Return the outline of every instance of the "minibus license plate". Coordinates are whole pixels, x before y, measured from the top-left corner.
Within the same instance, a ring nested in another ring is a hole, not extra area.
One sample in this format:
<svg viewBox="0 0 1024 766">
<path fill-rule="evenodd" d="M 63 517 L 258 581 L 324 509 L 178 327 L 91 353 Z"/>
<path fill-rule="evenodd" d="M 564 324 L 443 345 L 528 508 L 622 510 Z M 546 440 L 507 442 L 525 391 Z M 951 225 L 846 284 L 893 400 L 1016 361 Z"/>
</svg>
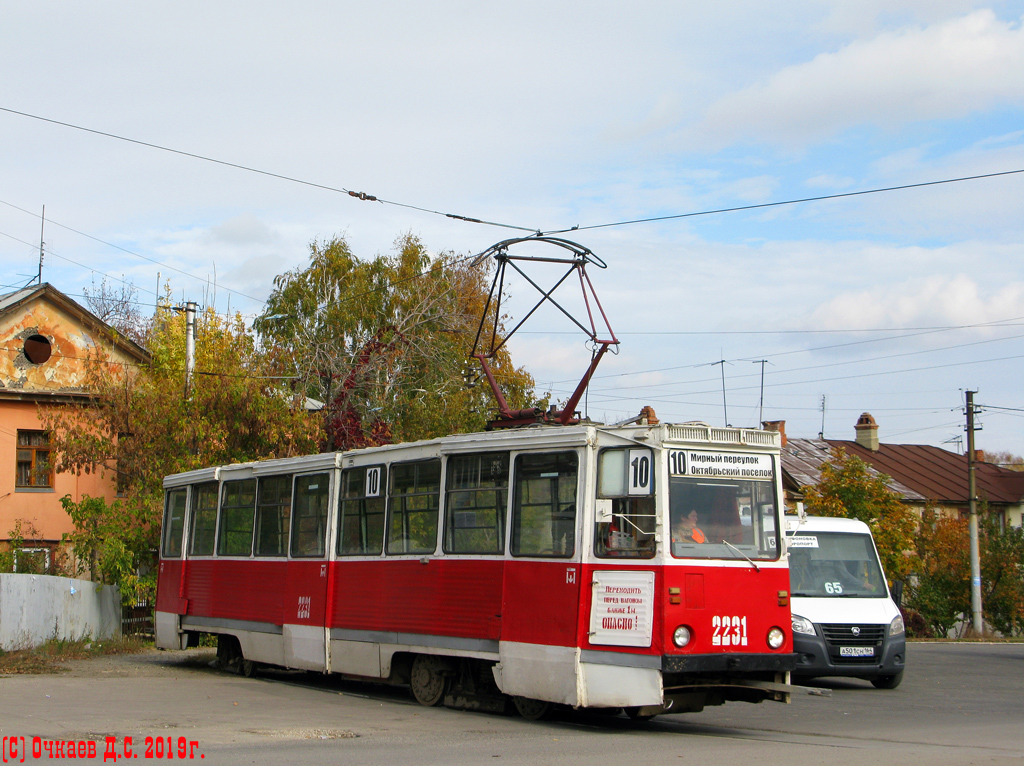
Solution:
<svg viewBox="0 0 1024 766">
<path fill-rule="evenodd" d="M 874 647 L 840 647 L 840 656 L 845 657 L 870 657 L 874 656 Z"/>
</svg>

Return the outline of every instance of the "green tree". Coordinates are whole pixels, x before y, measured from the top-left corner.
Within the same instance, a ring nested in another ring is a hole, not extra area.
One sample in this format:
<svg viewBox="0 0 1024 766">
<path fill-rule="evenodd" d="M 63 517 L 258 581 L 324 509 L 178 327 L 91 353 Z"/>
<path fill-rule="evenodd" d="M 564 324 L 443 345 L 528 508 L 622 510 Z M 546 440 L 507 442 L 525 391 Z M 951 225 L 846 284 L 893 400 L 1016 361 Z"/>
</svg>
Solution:
<svg viewBox="0 0 1024 766">
<path fill-rule="evenodd" d="M 77 528 L 71 536 L 78 557 L 104 581 L 116 580 L 126 600 L 152 586 L 152 580 L 134 581 L 129 573 L 146 570 L 159 539 L 163 476 L 210 465 L 309 453 L 319 440 L 319 422 L 302 408 L 303 397 L 296 395 L 274 371 L 277 366 L 274 350 L 261 349 L 240 318 L 226 319 L 209 310 L 198 314 L 196 325 L 196 371 L 187 399 L 184 390 L 185 324 L 184 316 L 165 307 L 157 311 L 146 338 L 153 362 L 142 368 L 124 368 L 97 357 L 89 361 L 89 388 L 95 395 L 85 404 L 48 409 L 41 414 L 45 426 L 50 432 L 58 471 L 115 474 L 121 500 L 110 505 L 95 497 L 65 504 Z"/>
<path fill-rule="evenodd" d="M 890 583 L 905 580 L 913 565 L 909 554 L 913 551 L 917 517 L 888 486 L 889 476 L 872 473 L 864 461 L 848 454 L 842 448 L 832 448 L 829 460 L 822 464 L 821 476 L 817 485 L 801 487 L 807 509 L 812 515 L 853 518 L 865 522 L 871 529 L 882 564 Z"/>
<path fill-rule="evenodd" d="M 354 255 L 343 238 L 312 242 L 308 267 L 276 277 L 274 290 L 254 327 L 267 342 L 287 350 L 281 355 L 282 371 L 295 371 L 308 395 L 326 402 L 324 450 L 339 449 L 426 438 L 481 429 L 494 406 L 489 393 L 481 388 L 466 389 L 464 373 L 470 361 L 467 357 L 488 296 L 487 265 L 475 265 L 450 253 L 432 255 L 418 238 L 409 234 L 396 239 L 394 253 L 363 261 Z M 532 403 L 533 379 L 514 365 L 505 349 L 493 364 L 510 401 L 521 407 Z"/>
<path fill-rule="evenodd" d="M 1002 527 L 998 516 L 987 512 L 987 504 L 983 503 L 978 507 L 981 519 L 979 547 L 980 547 L 982 578 L 982 602 L 984 618 L 997 630 L 1005 636 L 1016 636 L 1024 634 L 1024 528 L 1008 526 Z"/>
</svg>

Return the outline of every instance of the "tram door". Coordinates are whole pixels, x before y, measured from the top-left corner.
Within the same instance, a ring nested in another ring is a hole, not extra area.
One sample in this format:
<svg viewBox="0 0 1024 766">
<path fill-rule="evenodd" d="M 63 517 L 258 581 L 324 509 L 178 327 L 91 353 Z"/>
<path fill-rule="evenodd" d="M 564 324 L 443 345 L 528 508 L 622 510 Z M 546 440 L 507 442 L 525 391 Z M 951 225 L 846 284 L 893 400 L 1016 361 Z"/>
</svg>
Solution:
<svg viewBox="0 0 1024 766">
<path fill-rule="evenodd" d="M 330 500 L 330 472 L 296 475 L 294 482 L 290 540 L 283 613 L 284 663 L 289 667 L 322 671 L 326 670 L 325 619 L 329 576 L 327 535 Z"/>
<path fill-rule="evenodd" d="M 509 559 L 504 567 L 500 653 L 503 691 L 514 695 L 573 704 L 575 700 L 575 646 L 581 582 L 578 498 L 579 494 L 579 455 L 574 451 L 519 454 L 516 458 L 513 473 L 513 503 L 510 527 Z"/>
</svg>

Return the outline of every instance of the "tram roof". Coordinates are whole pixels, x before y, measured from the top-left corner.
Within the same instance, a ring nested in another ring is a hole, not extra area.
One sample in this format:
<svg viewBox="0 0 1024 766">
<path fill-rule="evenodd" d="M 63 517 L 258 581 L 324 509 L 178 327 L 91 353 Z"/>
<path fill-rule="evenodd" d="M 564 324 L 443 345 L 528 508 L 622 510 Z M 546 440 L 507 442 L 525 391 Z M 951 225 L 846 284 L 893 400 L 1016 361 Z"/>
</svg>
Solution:
<svg viewBox="0 0 1024 766">
<path fill-rule="evenodd" d="M 696 443 L 723 449 L 737 448 L 762 450 L 780 447 L 780 436 L 778 432 L 757 429 L 715 428 L 703 423 L 661 424 L 654 425 L 607 426 L 595 424 L 553 427 L 543 426 L 458 434 L 426 440 L 337 452 L 273 459 L 206 468 L 167 476 L 164 480 L 164 488 L 217 480 L 224 478 L 240 479 L 275 473 L 306 472 L 358 464 L 369 465 L 374 461 L 395 459 L 398 452 L 409 459 L 490 449 L 503 448 L 511 450 L 582 446 L 600 441 L 640 444 L 654 446 L 669 442 Z"/>
</svg>

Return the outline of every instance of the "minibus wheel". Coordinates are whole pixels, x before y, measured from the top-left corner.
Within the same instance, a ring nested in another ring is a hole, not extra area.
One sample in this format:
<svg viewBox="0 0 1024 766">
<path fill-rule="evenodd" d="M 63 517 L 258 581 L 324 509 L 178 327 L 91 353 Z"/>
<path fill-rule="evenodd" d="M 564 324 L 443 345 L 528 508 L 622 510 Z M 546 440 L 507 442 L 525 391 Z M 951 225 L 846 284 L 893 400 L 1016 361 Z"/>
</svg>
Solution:
<svg viewBox="0 0 1024 766">
<path fill-rule="evenodd" d="M 885 689 L 894 689 L 898 687 L 902 681 L 904 673 L 901 671 L 894 675 L 877 677 L 869 680 L 876 688 Z"/>
</svg>

